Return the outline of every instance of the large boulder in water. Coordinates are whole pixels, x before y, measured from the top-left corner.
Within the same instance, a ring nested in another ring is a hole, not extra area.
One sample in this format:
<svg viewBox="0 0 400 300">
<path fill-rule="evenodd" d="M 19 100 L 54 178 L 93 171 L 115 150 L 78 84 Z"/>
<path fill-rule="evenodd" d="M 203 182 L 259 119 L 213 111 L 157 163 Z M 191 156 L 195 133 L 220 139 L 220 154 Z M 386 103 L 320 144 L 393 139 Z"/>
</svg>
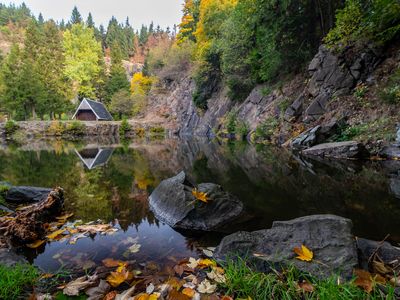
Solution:
<svg viewBox="0 0 400 300">
<path fill-rule="evenodd" d="M 218 260 L 225 260 L 230 257 L 248 257 L 254 265 L 257 270 L 263 272 L 270 272 L 272 268 L 277 269 L 287 266 L 293 265 L 302 271 L 310 273 L 320 278 L 325 278 L 331 275 L 341 274 L 345 278 L 350 278 L 354 267 L 358 265 L 356 246 L 352 233 L 352 224 L 351 220 L 337 216 L 331 215 L 314 215 L 287 221 L 280 221 L 274 222 L 271 229 L 262 230 L 253 232 L 238 232 L 224 238 L 216 249 L 215 256 Z M 312 261 L 307 262 L 296 259 L 296 255 L 293 249 L 304 245 L 314 252 L 314 257 Z"/>
<path fill-rule="evenodd" d="M 218 185 L 211 183 L 204 183 L 200 184 L 196 187 L 199 192 L 206 193 L 209 200 L 207 204 L 198 200 L 193 196 L 192 191 L 194 187 L 186 178 L 185 172 L 182 172 L 176 176 L 162 181 L 149 197 L 150 208 L 158 219 L 174 228 L 188 230 L 213 231 L 232 221 L 242 214 L 243 210 L 243 203 L 234 196 L 226 192 Z"/>
<path fill-rule="evenodd" d="M 18 186 L 14 186 L 9 188 L 4 197 L 7 202 L 20 203 L 27 203 L 38 202 L 46 199 L 46 198 L 52 190 L 52 189 L 38 187 Z"/>
<path fill-rule="evenodd" d="M 359 159 L 368 158 L 369 154 L 364 145 L 361 143 L 354 141 L 347 141 L 343 142 L 337 142 L 320 144 L 307 149 L 302 151 L 301 153 L 306 156 L 316 156 L 329 158 L 344 159 Z"/>
</svg>

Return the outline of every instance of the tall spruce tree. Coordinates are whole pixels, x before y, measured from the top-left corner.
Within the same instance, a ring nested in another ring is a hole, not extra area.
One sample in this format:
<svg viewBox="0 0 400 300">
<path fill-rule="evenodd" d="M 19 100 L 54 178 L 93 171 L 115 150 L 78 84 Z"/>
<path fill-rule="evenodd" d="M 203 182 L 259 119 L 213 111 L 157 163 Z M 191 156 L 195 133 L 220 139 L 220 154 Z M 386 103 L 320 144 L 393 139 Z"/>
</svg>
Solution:
<svg viewBox="0 0 400 300">
<path fill-rule="evenodd" d="M 73 8 L 70 22 L 73 26 L 73 24 L 78 24 L 83 22 L 82 16 L 81 15 L 77 7 L 78 6 L 74 6 L 74 8 Z"/>
</svg>

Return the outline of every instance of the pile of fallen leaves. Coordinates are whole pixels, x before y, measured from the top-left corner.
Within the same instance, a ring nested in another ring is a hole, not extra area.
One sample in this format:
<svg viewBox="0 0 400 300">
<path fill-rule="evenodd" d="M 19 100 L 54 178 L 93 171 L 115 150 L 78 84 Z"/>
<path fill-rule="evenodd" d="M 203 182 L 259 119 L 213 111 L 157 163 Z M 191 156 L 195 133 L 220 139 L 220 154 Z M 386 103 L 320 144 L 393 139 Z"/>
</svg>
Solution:
<svg viewBox="0 0 400 300">
<path fill-rule="evenodd" d="M 77 240 L 88 237 L 93 236 L 97 234 L 105 235 L 109 235 L 113 234 L 119 230 L 108 224 L 102 224 L 101 219 L 95 222 L 83 223 L 82 221 L 78 220 L 74 222 L 68 222 L 66 221 L 74 215 L 71 213 L 56 218 L 56 222 L 45 224 L 45 227 L 48 233 L 46 236 L 46 239 L 38 240 L 30 244 L 25 245 L 28 247 L 34 249 L 38 248 L 43 245 L 47 242 L 60 241 L 68 241 L 69 244 L 76 244 Z"/>
<path fill-rule="evenodd" d="M 66 296 L 73 296 L 86 295 L 87 299 L 94 300 L 106 299 L 107 300 L 154 300 L 158 299 L 173 300 L 206 299 L 225 300 L 233 299 L 231 297 L 221 294 L 217 290 L 218 284 L 222 284 L 226 282 L 224 271 L 215 261 L 209 258 L 191 258 L 177 262 L 168 276 L 148 275 L 139 270 L 135 261 L 125 261 L 108 258 L 102 261 L 103 266 L 97 268 L 94 274 L 90 275 L 86 275 L 61 285 L 57 288 Z M 34 299 L 52 299 L 50 294 L 36 294 Z M 205 249 L 205 253 L 210 254 L 213 249 Z"/>
</svg>

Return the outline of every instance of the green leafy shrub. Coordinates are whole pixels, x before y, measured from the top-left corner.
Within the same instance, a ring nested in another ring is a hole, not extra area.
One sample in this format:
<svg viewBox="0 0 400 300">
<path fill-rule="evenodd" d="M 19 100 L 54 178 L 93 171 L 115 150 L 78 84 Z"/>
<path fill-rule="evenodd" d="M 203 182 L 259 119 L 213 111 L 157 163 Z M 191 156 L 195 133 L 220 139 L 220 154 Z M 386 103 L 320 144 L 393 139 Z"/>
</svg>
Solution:
<svg viewBox="0 0 400 300">
<path fill-rule="evenodd" d="M 77 121 L 72 121 L 74 122 L 69 122 L 67 123 L 63 132 L 64 133 L 70 134 L 76 136 L 81 136 L 85 134 L 85 131 L 86 127 L 84 123 Z"/>
<path fill-rule="evenodd" d="M 11 267 L 0 265 L 0 299 L 17 299 L 22 295 L 23 289 L 34 284 L 38 280 L 39 274 L 38 270 L 34 267 L 30 265 L 26 264 L 18 264 L 18 265 Z"/>
<path fill-rule="evenodd" d="M 347 46 L 355 43 L 359 41 L 371 40 L 378 44 L 384 44 L 392 40 L 398 36 L 400 32 L 400 2 L 397 0 L 373 0 L 369 1 L 353 0 L 347 0 L 344 8 L 337 11 L 336 18 L 336 25 L 327 35 L 323 40 L 329 47 L 335 49 L 342 49 Z"/>
<path fill-rule="evenodd" d="M 128 119 L 124 118 L 121 123 L 120 127 L 119 128 L 119 132 L 120 136 L 126 136 L 127 133 L 131 130 L 131 126 L 127 120 Z"/>
<path fill-rule="evenodd" d="M 235 134 L 236 132 L 237 120 L 236 113 L 231 111 L 228 115 L 227 118 L 227 120 L 226 127 L 229 134 Z"/>
<path fill-rule="evenodd" d="M 397 69 L 395 73 L 390 77 L 386 86 L 380 94 L 380 98 L 385 102 L 389 104 L 396 104 L 400 103 L 400 68 L 398 69 Z"/>
<path fill-rule="evenodd" d="M 262 123 L 256 128 L 254 136 L 255 140 L 266 140 L 271 139 L 271 138 L 278 127 L 279 126 L 279 122 L 276 118 L 272 117 L 269 117 Z"/>
<path fill-rule="evenodd" d="M 163 127 L 157 126 L 155 127 L 151 127 L 149 131 L 152 136 L 161 136 L 165 135 L 165 129 Z"/>
<path fill-rule="evenodd" d="M 11 135 L 16 132 L 19 128 L 19 126 L 16 122 L 12 120 L 8 120 L 5 125 L 5 131 L 6 135 Z"/>
<path fill-rule="evenodd" d="M 237 136 L 241 139 L 245 140 L 249 132 L 249 126 L 246 122 L 242 121 L 238 121 L 237 123 L 235 132 Z"/>
<path fill-rule="evenodd" d="M 363 16 L 362 9 L 360 1 L 356 0 L 347 0 L 344 8 L 337 11 L 336 16 L 336 26 L 331 30 L 329 32 L 325 38 L 324 41 L 329 47 L 333 47 L 339 45 L 346 46 L 350 40 L 354 39 L 359 31 Z"/>
</svg>

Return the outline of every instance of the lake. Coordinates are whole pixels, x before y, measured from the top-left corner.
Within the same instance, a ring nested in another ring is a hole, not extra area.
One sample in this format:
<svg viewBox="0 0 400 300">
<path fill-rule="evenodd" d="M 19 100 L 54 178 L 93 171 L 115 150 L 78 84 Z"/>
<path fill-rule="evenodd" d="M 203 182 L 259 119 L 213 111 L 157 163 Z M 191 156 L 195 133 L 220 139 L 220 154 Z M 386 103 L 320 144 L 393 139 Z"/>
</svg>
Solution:
<svg viewBox="0 0 400 300">
<path fill-rule="evenodd" d="M 65 242 L 54 242 L 36 250 L 21 250 L 31 262 L 47 272 L 54 272 L 63 268 L 89 269 L 106 258 L 123 259 L 129 240 L 136 239 L 141 246 L 140 251 L 129 258 L 139 263 L 166 273 L 178 260 L 198 255 L 203 247 L 216 246 L 224 235 L 239 230 L 256 230 L 270 227 L 274 220 L 286 220 L 306 215 L 330 213 L 352 219 L 356 235 L 381 241 L 388 233 L 392 242 L 400 242 L 400 162 L 370 161 L 362 163 L 303 159 L 281 148 L 262 145 L 255 146 L 244 143 L 222 143 L 217 141 L 168 139 L 155 141 L 131 141 L 123 145 L 117 144 L 113 141 L 98 141 L 74 143 L 56 140 L 31 142 L 24 145 L 9 145 L 0 147 L 0 181 L 7 181 L 15 185 L 51 187 L 62 186 L 66 196 L 65 202 L 66 210 L 74 213 L 73 219 L 88 222 L 100 219 L 121 229 L 113 235 L 99 235 L 78 240 L 73 246 Z M 162 180 L 174 176 L 183 169 L 193 183 L 210 182 L 220 184 L 224 189 L 237 196 L 244 204 L 246 213 L 244 218 L 224 232 L 212 233 L 181 233 L 158 221 L 149 209 L 148 196 Z"/>
</svg>

